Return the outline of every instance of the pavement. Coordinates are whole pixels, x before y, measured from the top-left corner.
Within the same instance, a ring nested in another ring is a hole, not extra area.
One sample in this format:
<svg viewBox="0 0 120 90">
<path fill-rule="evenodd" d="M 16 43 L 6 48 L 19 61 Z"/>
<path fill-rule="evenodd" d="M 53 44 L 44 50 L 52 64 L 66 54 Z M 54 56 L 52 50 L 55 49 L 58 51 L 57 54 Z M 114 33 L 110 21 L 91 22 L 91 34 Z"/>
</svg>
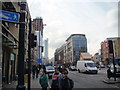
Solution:
<svg viewBox="0 0 120 90">
<path fill-rule="evenodd" d="M 32 90 L 36 89 L 40 90 L 41 89 L 41 85 L 39 83 L 39 77 L 41 76 L 41 72 L 40 71 L 38 78 L 35 78 L 33 79 L 31 74 L 31 89 L 34 89 Z M 3 85 L 2 90 L 9 90 L 7 89 L 11 90 L 9 89 L 14 90 L 15 90 L 17 86 L 17 81 L 13 81 L 12 83 L 6 84 Z M 27 88 L 28 83 L 25 83 L 25 87 Z M 50 84 L 49 85 L 48 89 L 49 87 L 50 89 Z M 48 81 L 50 82 L 50 80 Z M 1 90 L 1 89 L 0 88 L 0 90 Z"/>
<path fill-rule="evenodd" d="M 109 84 L 113 84 L 120 83 L 120 78 L 116 78 L 116 80 L 113 79 L 115 78 L 110 78 L 112 79 L 107 79 L 103 80 L 103 82 Z"/>
<path fill-rule="evenodd" d="M 17 86 L 17 81 L 13 81 L 12 83 L 6 84 L 3 85 L 2 90 L 6 90 L 10 89 L 14 90 L 13 89 L 15 90 Z M 41 85 L 39 83 L 39 78 L 32 79 L 31 77 L 31 88 L 37 88 L 35 89 L 40 88 L 41 88 Z M 27 88 L 28 83 L 25 83 L 25 87 Z"/>
<path fill-rule="evenodd" d="M 107 79 L 107 77 L 105 78 L 104 76 L 106 76 L 106 73 L 105 71 L 107 70 L 101 69 L 98 75 L 96 75 L 97 80 L 100 81 L 97 79 L 99 79 L 105 83 L 110 85 L 115 84 L 117 85 L 115 86 L 120 86 L 119 83 L 120 85 L 120 78 L 117 78 L 117 79 L 115 82 L 114 79 L 115 78 Z M 32 89 L 30 90 L 32 90 L 36 89 L 37 90 L 37 89 L 40 90 L 41 90 L 40 87 L 41 89 L 41 85 L 39 83 L 39 78 L 38 78 L 32 79 L 31 77 L 31 87 Z M 17 82 L 18 81 L 13 81 L 13 82 L 8 84 L 4 84 L 4 86 L 2 90 L 11 90 L 9 89 L 13 90 L 16 90 Z M 83 74 L 83 75 L 76 72 L 70 72 L 72 73 L 74 73 L 69 75 L 74 75 L 74 77 L 71 78 L 75 79 L 73 78 L 78 77 L 76 75 L 78 75 L 79 78 L 78 78 L 74 80 L 79 80 L 77 79 L 82 78 L 80 80 L 84 79 L 85 75 L 86 75 L 87 78 L 89 76 L 85 74 Z M 89 79 L 91 78 L 92 80 L 92 77 L 94 81 L 93 75 L 89 75 L 90 78 Z M 25 83 L 26 89 L 27 87 L 27 83 Z M 39 76 L 40 78 L 41 73 L 40 72 Z M 103 76 L 104 77 L 100 77 L 102 74 Z M 50 85 L 49 83 L 49 87 L 50 89 Z M 49 82 L 51 82 L 50 79 Z M 79 86 L 80 86 L 80 85 L 78 82 Z M 89 82 L 84 82 L 87 83 Z M 86 77 L 85 79 L 87 79 Z M 82 84 L 81 85 L 82 87 Z M 75 73 L 75 75 L 74 74 Z"/>
<path fill-rule="evenodd" d="M 6 90 L 10 89 L 15 90 L 17 85 L 17 81 L 13 81 L 12 83 L 7 84 L 3 84 L 2 89 L 2 90 Z"/>
</svg>

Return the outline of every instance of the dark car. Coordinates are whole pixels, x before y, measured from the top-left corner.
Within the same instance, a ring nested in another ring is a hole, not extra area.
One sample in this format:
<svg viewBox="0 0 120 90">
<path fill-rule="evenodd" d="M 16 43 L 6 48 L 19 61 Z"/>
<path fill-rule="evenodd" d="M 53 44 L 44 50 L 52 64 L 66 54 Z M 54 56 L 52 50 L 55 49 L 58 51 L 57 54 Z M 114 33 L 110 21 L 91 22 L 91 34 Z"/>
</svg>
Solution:
<svg viewBox="0 0 120 90">
<path fill-rule="evenodd" d="M 73 71 L 77 71 L 77 68 L 74 66 L 69 66 L 69 70 Z"/>
<path fill-rule="evenodd" d="M 120 66 L 116 65 L 115 64 L 116 72 L 115 74 L 114 72 L 114 68 L 112 64 L 107 71 L 107 75 L 109 79 L 112 77 L 117 77 L 115 78 L 120 77 Z"/>
</svg>

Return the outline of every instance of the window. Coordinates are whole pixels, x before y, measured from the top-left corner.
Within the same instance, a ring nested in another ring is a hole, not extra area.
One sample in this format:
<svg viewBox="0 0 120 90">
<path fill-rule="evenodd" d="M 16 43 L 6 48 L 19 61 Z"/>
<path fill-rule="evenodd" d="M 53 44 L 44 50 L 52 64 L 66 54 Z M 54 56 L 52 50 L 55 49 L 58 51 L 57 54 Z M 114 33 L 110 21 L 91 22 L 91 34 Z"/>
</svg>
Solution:
<svg viewBox="0 0 120 90">
<path fill-rule="evenodd" d="M 72 36 L 72 38 L 80 38 L 81 39 L 86 37 L 83 35 L 74 35 L 76 36 Z"/>
</svg>

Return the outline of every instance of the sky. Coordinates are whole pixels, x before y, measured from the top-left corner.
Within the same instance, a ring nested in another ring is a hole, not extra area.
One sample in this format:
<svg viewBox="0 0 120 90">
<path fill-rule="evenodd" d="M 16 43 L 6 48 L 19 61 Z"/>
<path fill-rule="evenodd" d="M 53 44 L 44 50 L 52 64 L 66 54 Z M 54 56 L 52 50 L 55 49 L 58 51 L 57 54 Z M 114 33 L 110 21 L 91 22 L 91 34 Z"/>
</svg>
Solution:
<svg viewBox="0 0 120 90">
<path fill-rule="evenodd" d="M 32 19 L 36 18 L 37 17 L 42 17 L 43 19 L 43 23 L 47 25 L 45 26 L 44 27 L 44 33 L 43 35 L 44 39 L 48 38 L 49 42 L 49 58 L 55 57 L 54 56 L 54 54 L 55 50 L 63 45 L 68 37 L 72 34 L 85 34 L 87 39 L 87 42 L 88 52 L 93 55 L 100 49 L 100 45 L 102 41 L 103 41 L 107 38 L 112 37 L 117 37 L 118 35 L 118 2 L 114 0 L 90 0 L 47 0 L 27 0 L 29 7 Z"/>
</svg>

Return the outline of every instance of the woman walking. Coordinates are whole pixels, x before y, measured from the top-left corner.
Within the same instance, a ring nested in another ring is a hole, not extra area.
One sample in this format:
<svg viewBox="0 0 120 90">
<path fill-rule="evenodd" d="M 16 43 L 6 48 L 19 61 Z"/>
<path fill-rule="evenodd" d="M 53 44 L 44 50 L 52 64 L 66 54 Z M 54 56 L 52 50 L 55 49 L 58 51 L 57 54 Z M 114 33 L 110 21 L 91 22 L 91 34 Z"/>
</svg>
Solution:
<svg viewBox="0 0 120 90">
<path fill-rule="evenodd" d="M 61 74 L 57 68 L 55 68 L 55 72 L 53 74 L 52 79 L 51 90 L 60 90 L 59 83 L 60 76 Z"/>
<path fill-rule="evenodd" d="M 47 90 L 48 84 L 48 75 L 47 75 L 45 70 L 43 70 L 42 74 L 39 79 L 39 82 L 42 88 L 42 90 Z"/>
</svg>

